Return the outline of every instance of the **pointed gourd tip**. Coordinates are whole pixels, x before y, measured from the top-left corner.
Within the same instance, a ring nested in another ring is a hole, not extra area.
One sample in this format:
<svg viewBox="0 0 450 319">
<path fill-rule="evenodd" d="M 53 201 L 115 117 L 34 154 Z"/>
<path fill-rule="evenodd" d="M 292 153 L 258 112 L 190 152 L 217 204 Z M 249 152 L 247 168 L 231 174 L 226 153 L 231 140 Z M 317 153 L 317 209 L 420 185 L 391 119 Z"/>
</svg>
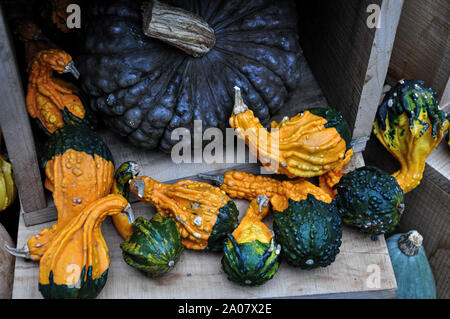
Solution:
<svg viewBox="0 0 450 319">
<path fill-rule="evenodd" d="M 140 173 L 141 169 L 140 165 L 136 162 L 132 162 L 134 161 L 130 162 L 131 169 L 133 177 L 138 176 Z"/>
<path fill-rule="evenodd" d="M 78 70 L 75 66 L 74 62 L 72 61 L 66 65 L 66 66 L 63 71 L 63 73 L 70 73 L 78 80 L 80 76 L 80 72 Z"/>
<path fill-rule="evenodd" d="M 23 258 L 27 259 L 31 259 L 30 257 L 30 253 L 27 245 L 26 245 L 21 249 L 14 248 L 7 246 L 9 245 L 4 245 L 4 249 L 9 253 L 14 256 Z"/>
<path fill-rule="evenodd" d="M 262 207 L 267 207 L 270 201 L 268 197 L 264 194 L 265 195 L 258 195 L 257 198 L 257 203 L 259 207 L 259 211 L 261 214 L 262 210 Z"/>
<path fill-rule="evenodd" d="M 128 203 L 126 207 L 123 212 L 124 213 L 127 215 L 128 220 L 129 224 L 133 224 L 135 219 L 134 214 L 134 212 L 130 204 Z"/>
<path fill-rule="evenodd" d="M 200 173 L 196 176 L 200 179 L 208 180 L 213 182 L 217 185 L 220 186 L 223 184 L 224 180 L 224 176 L 222 175 L 213 175 Z"/>
<path fill-rule="evenodd" d="M 237 86 L 234 87 L 235 93 L 235 103 L 233 111 L 234 116 L 235 115 L 239 115 L 237 114 L 243 113 L 248 110 L 248 108 L 244 103 L 241 92 L 240 88 Z"/>
<path fill-rule="evenodd" d="M 140 197 L 141 199 L 144 195 L 145 191 L 146 184 L 145 186 L 145 181 L 142 179 L 136 179 L 132 184 L 133 189 L 137 191 L 139 199 Z"/>
</svg>

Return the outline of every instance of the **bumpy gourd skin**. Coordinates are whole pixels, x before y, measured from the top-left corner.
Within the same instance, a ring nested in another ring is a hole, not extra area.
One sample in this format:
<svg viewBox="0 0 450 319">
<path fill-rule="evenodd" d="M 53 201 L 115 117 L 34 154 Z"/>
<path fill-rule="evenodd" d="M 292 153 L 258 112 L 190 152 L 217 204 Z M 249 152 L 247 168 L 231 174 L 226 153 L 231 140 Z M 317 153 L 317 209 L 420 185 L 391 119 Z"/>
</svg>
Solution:
<svg viewBox="0 0 450 319">
<path fill-rule="evenodd" d="M 335 261 L 336 255 L 340 252 L 339 248 L 341 244 L 342 230 L 342 221 L 338 213 L 335 205 L 322 202 L 315 199 L 312 195 L 308 195 L 307 199 L 297 202 L 289 198 L 289 206 L 285 211 L 274 211 L 274 222 L 273 226 L 275 234 L 275 239 L 282 245 L 282 256 L 290 265 L 304 269 L 310 269 L 318 267 L 326 267 Z"/>
<path fill-rule="evenodd" d="M 449 122 L 444 112 L 439 110 L 436 98 L 436 93 L 431 89 L 426 87 L 422 81 L 414 80 L 402 80 L 388 92 L 379 108 L 373 131 L 375 135 L 382 144 L 401 164 L 400 170 L 393 174 L 406 194 L 419 185 L 425 168 L 425 160 L 432 151 L 440 142 L 449 126 Z"/>
<path fill-rule="evenodd" d="M 251 201 L 257 198 L 258 195 L 266 195 L 270 200 L 274 210 L 284 211 L 288 206 L 288 199 L 292 199 L 298 201 L 306 199 L 308 194 L 311 194 L 319 200 L 329 203 L 333 200 L 329 195 L 320 188 L 305 180 L 301 179 L 289 181 L 281 181 L 271 178 L 263 176 L 258 176 L 239 171 L 229 171 L 224 174 L 223 182 L 220 188 L 226 192 L 232 198 L 239 198 L 246 199 Z"/>
<path fill-rule="evenodd" d="M 274 277 L 279 265 L 278 258 L 282 247 L 275 242 L 273 234 L 270 230 L 262 221 L 269 211 L 270 206 L 268 198 L 259 196 L 258 198 L 251 201 L 248 210 L 238 226 L 225 244 L 224 249 L 224 255 L 221 262 L 223 270 L 227 273 L 229 281 L 230 280 L 246 286 L 257 286 L 263 284 Z M 260 198 L 265 198 L 266 202 L 262 203 Z"/>
<path fill-rule="evenodd" d="M 237 131 L 239 138 L 244 139 L 250 150 L 268 170 L 285 175 L 292 178 L 297 177 L 307 178 L 322 175 L 339 166 L 350 153 L 346 152 L 350 145 L 350 134 L 348 129 L 344 130 L 349 134 L 342 133 L 341 127 L 342 123 L 347 127 L 343 120 L 337 125 L 326 116 L 326 112 L 307 110 L 291 118 L 285 118 L 279 123 L 271 122 L 271 131 L 267 132 L 259 120 L 243 101 L 239 88 L 235 86 L 235 106 L 229 122 L 231 127 Z"/>
<path fill-rule="evenodd" d="M 136 177 L 130 183 L 130 188 L 132 192 L 138 195 L 138 199 L 150 203 L 155 206 L 157 210 L 161 215 L 170 217 L 176 222 L 182 238 L 182 242 L 185 247 L 189 249 L 218 251 L 222 249 L 227 236 L 236 226 L 238 222 L 238 211 L 234 203 L 226 194 L 223 190 L 206 183 L 196 182 L 189 180 L 183 180 L 171 185 L 161 183 L 149 177 Z"/>
<path fill-rule="evenodd" d="M 164 2 L 199 15 L 214 29 L 216 44 L 205 57 L 195 58 L 161 41 L 147 37 L 142 33 L 141 1 L 92 1 L 82 8 L 86 23 L 84 33 L 83 53 L 77 60 L 84 89 L 92 96 L 91 106 L 113 130 L 124 136 L 133 144 L 146 149 L 159 148 L 168 152 L 177 141 L 171 140 L 172 132 L 178 128 L 186 128 L 192 132 L 193 120 L 201 120 L 203 131 L 210 127 L 226 128 L 233 103 L 233 93 L 230 89 L 235 85 L 242 87 L 253 110 L 264 124 L 268 124 L 270 117 L 282 107 L 290 92 L 298 85 L 300 77 L 300 50 L 296 25 L 297 20 L 295 2 L 262 0 L 240 1 L 216 1 L 170 0 Z"/>
<path fill-rule="evenodd" d="M 337 194 L 337 190 L 333 187 L 338 184 L 343 175 L 343 169 L 345 165 L 349 163 L 354 153 L 353 149 L 349 149 L 346 153 L 345 157 L 337 167 L 331 170 L 323 175 L 319 176 L 319 187 L 325 192 L 333 199 L 334 199 Z"/>
<path fill-rule="evenodd" d="M 171 218 L 163 216 L 158 213 L 149 221 L 142 217 L 138 217 L 133 224 L 133 232 L 129 239 L 120 244 L 124 261 L 129 265 L 141 271 L 147 276 L 151 278 L 157 277 L 172 270 L 179 259 L 181 254 L 184 249 L 176 223 Z"/>
<path fill-rule="evenodd" d="M 46 176 L 45 187 L 52 192 L 54 203 L 58 213 L 58 219 L 52 227 L 44 229 L 38 234 L 30 238 L 27 243 L 31 260 L 39 260 L 46 250 L 52 238 L 88 205 L 96 200 L 109 194 L 114 180 L 114 167 L 112 155 L 107 147 L 95 132 L 86 127 L 67 125 L 51 136 L 45 146 L 44 155 L 41 160 L 41 165 L 45 170 Z"/>
<path fill-rule="evenodd" d="M 95 298 L 100 292 L 106 283 L 110 262 L 107 246 L 101 232 L 101 225 L 105 218 L 129 210 L 129 205 L 126 199 L 120 195 L 111 194 L 88 205 L 79 215 L 75 217 L 55 236 L 41 259 L 39 269 L 39 289 L 43 296 L 48 299 L 61 298 L 74 299 Z"/>
<path fill-rule="evenodd" d="M 399 223 L 403 210 L 403 200 L 404 196 L 403 191 L 395 179 L 386 173 L 374 167 L 362 167 L 344 175 L 336 187 L 338 192 L 335 201 L 344 223 L 357 228 L 361 231 L 373 235 L 386 234 L 392 232 Z"/>
<path fill-rule="evenodd" d="M 27 109 L 29 114 L 32 118 L 37 119 L 38 123 L 45 133 L 52 134 L 58 129 L 63 127 L 66 122 L 74 122 L 88 124 L 91 119 L 86 118 L 86 111 L 81 100 L 74 89 L 72 85 L 62 80 L 55 80 L 52 76 L 54 70 L 60 74 L 67 72 L 66 68 L 72 61 L 72 57 L 64 51 L 57 49 L 49 49 L 38 52 L 30 63 L 28 69 L 29 75 L 26 100 Z"/>
</svg>

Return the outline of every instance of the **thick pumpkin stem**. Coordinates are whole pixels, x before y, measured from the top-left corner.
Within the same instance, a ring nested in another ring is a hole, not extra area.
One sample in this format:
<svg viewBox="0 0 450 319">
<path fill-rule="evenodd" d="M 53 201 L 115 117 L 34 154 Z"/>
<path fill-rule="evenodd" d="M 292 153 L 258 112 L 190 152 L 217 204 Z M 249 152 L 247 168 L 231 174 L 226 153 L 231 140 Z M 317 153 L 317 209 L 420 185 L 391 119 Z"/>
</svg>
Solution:
<svg viewBox="0 0 450 319">
<path fill-rule="evenodd" d="M 406 255 L 409 256 L 413 256 L 417 255 L 420 251 L 422 247 L 423 237 L 415 230 L 413 230 L 399 237 L 398 242 L 398 246 L 401 251 Z"/>
<path fill-rule="evenodd" d="M 214 30 L 209 26 L 207 22 L 197 15 L 182 9 L 170 6 L 155 0 L 146 2 L 142 5 L 143 17 L 143 30 L 144 34 L 150 37 L 158 39 L 163 41 L 182 50 L 193 57 L 201 57 L 207 54 L 215 44 L 216 40 Z"/>
</svg>

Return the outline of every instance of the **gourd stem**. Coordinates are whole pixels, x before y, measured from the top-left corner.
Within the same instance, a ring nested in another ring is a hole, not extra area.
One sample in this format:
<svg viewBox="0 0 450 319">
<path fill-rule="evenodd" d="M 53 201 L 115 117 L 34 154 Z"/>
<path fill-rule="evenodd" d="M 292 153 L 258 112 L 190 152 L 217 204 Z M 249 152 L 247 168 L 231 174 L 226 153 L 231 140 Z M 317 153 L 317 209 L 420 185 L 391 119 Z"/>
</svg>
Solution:
<svg viewBox="0 0 450 319">
<path fill-rule="evenodd" d="M 409 256 L 413 256 L 417 255 L 420 251 L 422 247 L 423 238 L 417 231 L 413 230 L 414 231 L 409 231 L 409 232 L 400 236 L 398 240 L 398 246 L 401 251 L 406 255 Z"/>
<path fill-rule="evenodd" d="M 246 112 L 248 109 L 247 105 L 245 105 L 245 104 L 242 97 L 240 88 L 236 86 L 234 87 L 235 93 L 235 102 L 233 111 L 234 115 L 238 115 L 238 114 Z"/>
<path fill-rule="evenodd" d="M 145 35 L 165 42 L 182 50 L 193 57 L 201 57 L 207 54 L 215 44 L 216 40 L 214 30 L 199 16 L 188 11 L 167 5 L 156 0 L 144 2 L 142 6 L 143 22 L 143 31 Z"/>
</svg>

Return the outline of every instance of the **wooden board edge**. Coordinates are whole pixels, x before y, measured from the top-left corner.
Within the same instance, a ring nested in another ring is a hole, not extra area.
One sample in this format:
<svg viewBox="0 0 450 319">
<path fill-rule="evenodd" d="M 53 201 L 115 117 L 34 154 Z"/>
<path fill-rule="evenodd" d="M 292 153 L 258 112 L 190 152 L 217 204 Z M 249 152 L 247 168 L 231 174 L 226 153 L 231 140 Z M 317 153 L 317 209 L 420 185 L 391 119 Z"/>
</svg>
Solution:
<svg viewBox="0 0 450 319">
<path fill-rule="evenodd" d="M 383 93 L 383 89 L 389 65 L 397 29 L 400 19 L 404 0 L 383 0 L 381 8 L 380 19 L 380 27 L 376 31 L 370 56 L 357 114 L 353 131 L 353 139 L 364 138 L 369 138 L 371 134 L 373 124 L 379 104 L 378 102 L 380 97 Z M 367 139 L 358 146 L 358 151 L 363 151 L 366 145 Z"/>
<path fill-rule="evenodd" d="M 2 97 L 0 123 L 9 157 L 13 170 L 19 195 L 22 199 L 23 209 L 27 212 L 38 210 L 46 207 L 46 203 L 34 140 L 28 115 L 26 108 L 22 84 L 15 59 L 14 49 L 12 43 L 5 19 L 5 15 L 2 4 L 0 2 L 0 38 L 2 42 L 0 49 L 0 64 L 2 71 L 0 74 L 1 87 L 0 85 L 0 94 Z"/>
</svg>

